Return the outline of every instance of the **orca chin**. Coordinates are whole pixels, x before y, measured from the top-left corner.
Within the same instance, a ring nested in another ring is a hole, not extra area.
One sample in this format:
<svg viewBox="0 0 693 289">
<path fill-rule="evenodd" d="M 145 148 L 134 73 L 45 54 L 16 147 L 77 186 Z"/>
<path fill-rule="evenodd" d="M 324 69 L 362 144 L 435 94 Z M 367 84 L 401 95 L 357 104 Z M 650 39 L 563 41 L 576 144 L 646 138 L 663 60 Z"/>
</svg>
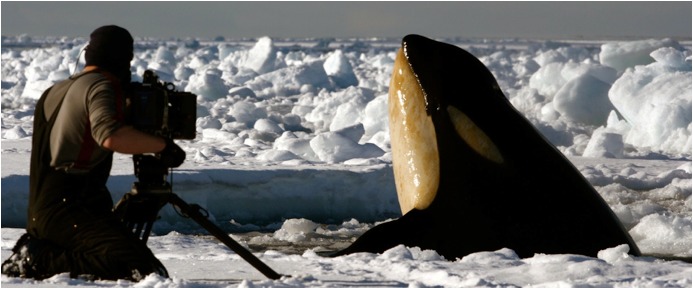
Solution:
<svg viewBox="0 0 693 289">
<path fill-rule="evenodd" d="M 600 250 L 626 244 L 630 247 L 630 255 L 640 255 L 640 251 L 625 228 L 602 198 L 573 165 L 551 144 L 512 106 L 500 89 L 493 75 L 478 59 L 461 48 L 417 35 L 407 35 L 403 40 L 395 62 L 389 93 L 389 110 L 393 168 L 402 217 L 379 225 L 366 232 L 350 246 L 334 255 L 364 252 L 380 253 L 400 244 L 434 250 L 451 261 L 474 252 L 511 248 L 521 257 L 530 257 L 537 253 L 554 254 L 564 253 L 596 256 Z"/>
</svg>

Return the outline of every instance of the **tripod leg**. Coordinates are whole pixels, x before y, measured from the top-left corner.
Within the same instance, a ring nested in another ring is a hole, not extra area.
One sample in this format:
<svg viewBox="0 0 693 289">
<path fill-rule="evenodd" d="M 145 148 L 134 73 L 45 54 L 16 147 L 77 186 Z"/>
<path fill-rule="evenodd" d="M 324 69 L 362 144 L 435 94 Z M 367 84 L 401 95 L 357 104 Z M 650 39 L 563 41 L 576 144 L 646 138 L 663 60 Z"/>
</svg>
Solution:
<svg viewBox="0 0 693 289">
<path fill-rule="evenodd" d="M 188 216 L 194 220 L 204 228 L 254 267 L 259 270 L 262 274 L 271 279 L 277 279 L 281 278 L 281 275 L 277 273 L 249 251 L 234 240 L 200 213 L 199 209 L 195 209 L 196 207 L 187 203 L 175 194 L 171 194 L 169 202 L 180 209 L 182 213 Z"/>
</svg>

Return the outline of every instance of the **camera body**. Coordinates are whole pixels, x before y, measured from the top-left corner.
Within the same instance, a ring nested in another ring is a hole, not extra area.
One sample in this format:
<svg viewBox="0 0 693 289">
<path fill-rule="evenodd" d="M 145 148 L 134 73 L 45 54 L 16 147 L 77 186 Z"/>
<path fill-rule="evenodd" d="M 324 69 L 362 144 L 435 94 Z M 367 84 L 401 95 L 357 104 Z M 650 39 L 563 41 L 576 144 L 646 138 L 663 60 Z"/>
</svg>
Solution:
<svg viewBox="0 0 693 289">
<path fill-rule="evenodd" d="M 170 139 L 194 139 L 196 135 L 196 115 L 197 95 L 189 92 L 176 91 L 175 87 L 172 83 L 164 82 L 160 82 L 157 75 L 152 70 L 146 70 L 143 74 L 143 82 L 131 82 L 130 110 L 129 123 L 137 129 L 150 134 Z"/>
</svg>

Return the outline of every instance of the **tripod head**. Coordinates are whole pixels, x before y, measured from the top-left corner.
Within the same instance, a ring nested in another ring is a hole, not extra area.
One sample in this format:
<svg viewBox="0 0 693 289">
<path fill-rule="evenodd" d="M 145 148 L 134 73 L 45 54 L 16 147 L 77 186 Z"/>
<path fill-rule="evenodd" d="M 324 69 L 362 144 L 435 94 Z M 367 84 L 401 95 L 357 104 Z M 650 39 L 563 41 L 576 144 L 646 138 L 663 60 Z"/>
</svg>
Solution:
<svg viewBox="0 0 693 289">
<path fill-rule="evenodd" d="M 133 157 L 134 173 L 137 178 L 139 183 L 143 184 L 152 185 L 160 185 L 166 182 L 166 177 L 169 171 L 169 167 L 165 166 L 159 158 L 155 156 L 149 155 L 134 155 Z"/>
</svg>

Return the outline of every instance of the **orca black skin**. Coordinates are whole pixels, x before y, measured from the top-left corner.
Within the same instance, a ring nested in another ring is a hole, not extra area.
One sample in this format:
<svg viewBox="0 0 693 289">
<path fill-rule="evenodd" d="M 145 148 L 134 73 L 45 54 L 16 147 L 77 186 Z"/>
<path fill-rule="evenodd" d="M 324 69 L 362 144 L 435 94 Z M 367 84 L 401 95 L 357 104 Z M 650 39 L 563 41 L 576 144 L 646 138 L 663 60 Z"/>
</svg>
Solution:
<svg viewBox="0 0 693 289">
<path fill-rule="evenodd" d="M 601 250 L 627 243 L 630 247 L 630 254 L 640 256 L 640 251 L 622 224 L 597 192 L 571 163 L 551 144 L 513 107 L 501 91 L 491 72 L 475 57 L 461 48 L 416 35 L 408 35 L 401 41 L 404 54 L 424 93 L 426 110 L 433 124 L 440 158 L 440 178 L 437 193 L 428 208 L 411 210 L 399 219 L 378 225 L 365 233 L 350 246 L 335 255 L 341 255 L 359 252 L 380 253 L 399 244 L 435 250 L 447 259 L 453 260 L 475 252 L 511 248 L 522 258 L 531 257 L 536 253 L 595 255 Z M 448 106 L 452 106 L 466 115 L 495 145 L 503 161 L 493 161 L 475 151 L 456 131 L 451 121 Z"/>
</svg>

